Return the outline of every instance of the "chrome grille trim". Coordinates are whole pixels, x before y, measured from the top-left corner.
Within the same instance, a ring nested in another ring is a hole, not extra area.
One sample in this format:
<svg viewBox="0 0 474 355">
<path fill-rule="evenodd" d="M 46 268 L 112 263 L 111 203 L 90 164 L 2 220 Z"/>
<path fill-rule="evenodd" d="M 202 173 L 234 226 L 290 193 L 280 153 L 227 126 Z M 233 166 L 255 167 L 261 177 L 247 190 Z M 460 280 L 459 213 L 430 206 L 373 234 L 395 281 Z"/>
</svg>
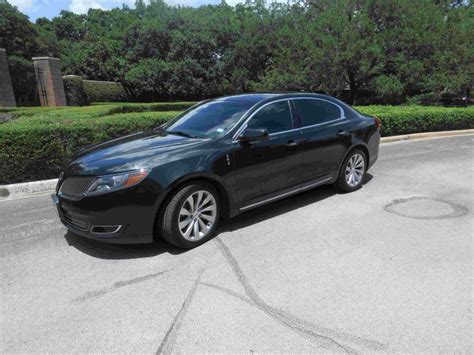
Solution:
<svg viewBox="0 0 474 355">
<path fill-rule="evenodd" d="M 62 196 L 77 199 L 82 198 L 83 194 L 94 180 L 96 177 L 67 177 L 62 183 L 59 189 L 59 192 Z"/>
</svg>

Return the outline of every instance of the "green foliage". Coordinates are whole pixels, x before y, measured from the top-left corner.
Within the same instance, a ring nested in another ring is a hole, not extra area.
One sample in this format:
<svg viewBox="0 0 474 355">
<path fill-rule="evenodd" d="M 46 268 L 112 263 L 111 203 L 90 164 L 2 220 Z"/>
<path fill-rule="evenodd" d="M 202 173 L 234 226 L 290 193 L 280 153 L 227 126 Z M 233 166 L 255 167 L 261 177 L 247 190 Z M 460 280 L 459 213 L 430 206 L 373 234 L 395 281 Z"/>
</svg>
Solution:
<svg viewBox="0 0 474 355">
<path fill-rule="evenodd" d="M 12 84 L 17 105 L 22 106 L 37 104 L 39 103 L 38 98 L 34 67 L 32 61 L 16 55 L 8 55 L 8 64 L 12 80 Z"/>
<path fill-rule="evenodd" d="M 121 83 L 115 82 L 99 81 L 87 80 L 83 80 L 83 86 L 86 94 L 90 102 L 120 102 L 127 101 L 128 97 L 127 93 L 125 89 Z"/>
<path fill-rule="evenodd" d="M 16 8 L 5 2 L 0 2 L 0 48 L 5 48 L 7 55 L 9 68 L 12 79 L 13 88 L 16 99 L 18 105 L 25 105 L 37 102 L 36 85 L 34 70 L 31 58 L 40 50 L 40 46 L 37 40 L 38 34 L 34 26 L 28 19 L 28 17 L 20 13 Z"/>
<path fill-rule="evenodd" d="M 131 113 L 101 116 L 111 109 L 110 105 L 99 105 L 74 109 L 69 108 L 52 110 L 24 110 L 24 116 L 13 121 L 0 124 L 0 184 L 45 179 L 57 176 L 62 166 L 81 148 L 136 131 L 150 129 L 176 116 L 178 111 Z"/>
<path fill-rule="evenodd" d="M 122 113 L 141 112 L 148 112 L 159 111 L 159 112 L 184 110 L 188 108 L 194 104 L 194 102 L 176 102 L 172 103 L 170 102 L 168 103 L 141 104 L 128 104 L 114 107 L 107 111 L 107 115 Z"/>
<path fill-rule="evenodd" d="M 380 118 L 382 122 L 382 136 L 389 136 L 406 134 L 423 132 L 452 130 L 465 129 L 474 129 L 474 107 L 462 108 L 429 107 L 423 106 L 380 106 L 375 105 L 369 106 L 354 107 L 362 113 Z"/>
<path fill-rule="evenodd" d="M 163 95 L 166 91 L 167 87 L 165 85 L 171 74 L 171 66 L 162 60 L 152 59 L 144 59 L 130 69 L 125 77 L 126 80 L 135 97 L 139 99 L 150 99 L 154 100 L 163 99 Z"/>
<path fill-rule="evenodd" d="M 0 48 L 5 48 L 8 54 L 22 57 L 30 59 L 39 48 L 37 41 L 38 34 L 33 24 L 29 21 L 27 16 L 18 11 L 17 8 L 6 2 L 0 2 Z"/>
<path fill-rule="evenodd" d="M 126 6 L 108 11 L 92 9 L 85 15 L 64 11 L 51 20 L 39 19 L 33 24 L 15 8 L 5 3 L 0 4 L 0 46 L 6 47 L 9 54 L 28 60 L 33 56 L 52 55 L 60 57 L 64 74 L 80 75 L 85 79 L 121 82 L 125 88 L 129 101 L 196 100 L 232 93 L 273 90 L 301 90 L 333 94 L 350 103 L 364 104 L 416 102 L 426 104 L 439 103 L 439 96 L 445 89 L 461 95 L 472 89 L 474 73 L 474 7 L 471 1 L 427 0 L 345 0 L 291 1 L 284 3 L 256 0 L 230 7 L 224 2 L 195 8 L 170 6 L 162 0 L 138 1 L 134 10 Z M 17 69 L 14 80 L 21 71 Z"/>
<path fill-rule="evenodd" d="M 72 75 L 63 77 L 64 88 L 67 104 L 69 106 L 85 106 L 90 104 L 89 99 L 85 90 L 84 87 L 82 78 L 79 76 L 73 76 Z"/>
<path fill-rule="evenodd" d="M 81 148 L 136 131 L 149 129 L 174 117 L 183 109 L 189 107 L 192 103 L 178 102 L 176 103 L 130 104 L 119 105 L 104 104 L 82 107 L 44 108 L 18 108 L 0 109 L 0 112 L 6 112 L 19 118 L 0 124 L 0 184 L 45 179 L 56 177 L 64 164 Z M 474 128 L 474 107 L 466 108 L 452 108 L 413 106 L 363 106 L 356 108 L 363 113 L 379 117 L 382 121 L 383 128 L 382 132 L 385 136 L 429 131 Z"/>
<path fill-rule="evenodd" d="M 15 125 L 28 125 L 41 123 L 47 125 L 52 124 L 56 125 L 69 124 L 78 120 L 88 119 L 93 120 L 100 117 L 104 117 L 120 113 L 143 112 L 153 112 L 180 111 L 188 108 L 196 102 L 174 102 L 152 103 L 110 103 L 100 102 L 84 107 L 27 107 L 5 108 L 0 107 L 0 112 L 13 113 L 22 119 L 15 122 Z"/>
</svg>

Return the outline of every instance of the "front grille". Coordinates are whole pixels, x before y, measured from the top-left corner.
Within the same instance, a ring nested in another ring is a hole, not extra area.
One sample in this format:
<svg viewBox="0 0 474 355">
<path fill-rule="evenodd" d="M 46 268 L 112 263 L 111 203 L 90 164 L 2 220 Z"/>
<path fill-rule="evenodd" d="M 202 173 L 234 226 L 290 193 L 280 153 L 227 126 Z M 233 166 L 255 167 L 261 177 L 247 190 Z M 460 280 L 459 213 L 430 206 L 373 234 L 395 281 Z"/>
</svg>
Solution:
<svg viewBox="0 0 474 355">
<path fill-rule="evenodd" d="M 65 179 L 60 188 L 59 192 L 66 197 L 76 198 L 80 198 L 95 178 L 93 177 L 71 177 Z"/>
<path fill-rule="evenodd" d="M 62 213 L 64 221 L 74 227 L 81 230 L 86 231 L 87 231 L 89 226 L 87 222 L 81 221 L 74 218 L 66 211 L 63 209 L 62 208 Z"/>
</svg>

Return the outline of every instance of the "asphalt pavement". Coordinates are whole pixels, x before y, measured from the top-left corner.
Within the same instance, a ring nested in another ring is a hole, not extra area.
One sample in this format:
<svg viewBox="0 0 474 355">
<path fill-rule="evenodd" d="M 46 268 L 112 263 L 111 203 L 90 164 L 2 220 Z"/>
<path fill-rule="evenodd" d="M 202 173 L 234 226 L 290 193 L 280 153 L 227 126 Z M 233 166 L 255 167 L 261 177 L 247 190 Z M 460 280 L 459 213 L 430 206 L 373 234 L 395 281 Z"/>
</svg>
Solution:
<svg viewBox="0 0 474 355">
<path fill-rule="evenodd" d="M 2 353 L 138 352 L 142 353 L 199 352 L 339 352 L 352 353 L 383 352 L 446 352 L 473 353 L 473 216 L 474 178 L 473 135 L 385 144 L 381 146 L 379 160 L 371 170 L 363 189 L 350 194 L 338 194 L 330 187 L 322 187 L 248 212 L 223 224 L 217 238 L 196 249 L 184 252 L 164 243 L 126 246 L 102 244 L 70 234 L 60 223 L 49 197 L 45 195 L 0 202 L 1 295 L 0 310 L 0 349 Z"/>
</svg>

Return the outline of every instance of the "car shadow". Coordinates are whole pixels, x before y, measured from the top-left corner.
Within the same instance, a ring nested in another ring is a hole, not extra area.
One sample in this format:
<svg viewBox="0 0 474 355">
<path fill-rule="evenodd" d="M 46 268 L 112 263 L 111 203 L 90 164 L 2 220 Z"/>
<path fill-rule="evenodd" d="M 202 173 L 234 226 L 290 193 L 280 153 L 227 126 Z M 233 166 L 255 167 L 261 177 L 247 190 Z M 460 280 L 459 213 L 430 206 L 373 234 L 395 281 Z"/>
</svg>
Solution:
<svg viewBox="0 0 474 355">
<path fill-rule="evenodd" d="M 180 249 L 164 241 L 157 241 L 147 244 L 121 244 L 107 243 L 85 238 L 69 231 L 64 236 L 69 245 L 86 254 L 93 257 L 103 259 L 130 259 L 151 257 L 166 253 L 176 255 L 181 254 L 187 250 Z"/>
<path fill-rule="evenodd" d="M 331 185 L 326 185 L 321 187 L 306 191 L 251 210 L 223 222 L 219 228 L 217 234 L 225 232 L 234 231 L 286 213 L 318 202 L 339 193 Z M 183 253 L 187 251 L 176 247 L 164 241 L 158 241 L 148 244 L 119 244 L 107 243 L 85 238 L 68 231 L 64 237 L 69 245 L 90 256 L 103 259 L 130 259 L 151 257 L 166 253 L 176 255 Z M 363 183 L 364 185 L 374 178 L 371 174 L 367 173 Z"/>
<path fill-rule="evenodd" d="M 224 222 L 219 229 L 219 233 L 238 230 L 260 222 L 269 219 L 282 215 L 286 213 L 318 202 L 337 194 L 336 190 L 330 186 L 325 186 L 291 196 L 257 208 L 252 209 Z"/>
<path fill-rule="evenodd" d="M 320 187 L 306 191 L 274 202 L 248 211 L 224 222 L 218 230 L 219 233 L 230 231 L 234 231 L 260 222 L 264 220 L 272 218 L 303 207 L 316 203 L 339 193 L 332 185 L 325 185 Z M 367 184 L 374 177 L 370 174 L 368 172 L 364 178 L 363 185 Z"/>
</svg>

